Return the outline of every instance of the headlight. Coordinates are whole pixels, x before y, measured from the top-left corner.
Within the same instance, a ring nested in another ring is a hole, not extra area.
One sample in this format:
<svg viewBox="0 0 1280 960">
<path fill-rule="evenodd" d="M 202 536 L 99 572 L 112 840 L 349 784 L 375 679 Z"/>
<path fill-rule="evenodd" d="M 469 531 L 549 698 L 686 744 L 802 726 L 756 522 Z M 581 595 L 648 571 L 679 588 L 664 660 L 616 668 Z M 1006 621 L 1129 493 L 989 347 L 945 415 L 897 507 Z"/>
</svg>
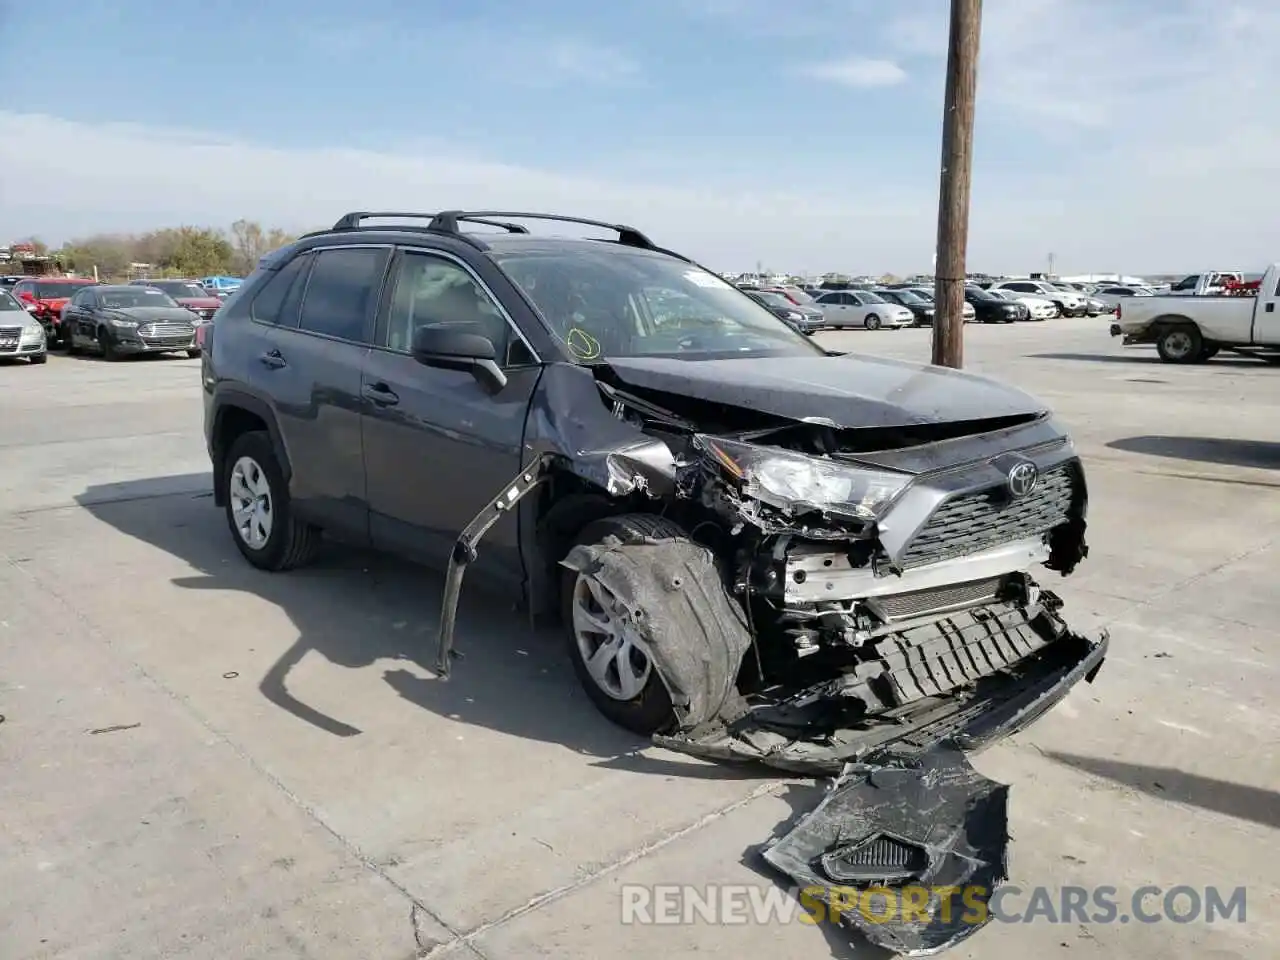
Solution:
<svg viewBox="0 0 1280 960">
<path fill-rule="evenodd" d="M 43 325 L 37 320 L 33 318 L 29 318 L 22 328 L 21 339 L 34 340 L 43 339 L 45 334 Z"/>
<path fill-rule="evenodd" d="M 788 312 L 785 316 L 786 319 L 794 321 L 801 321 L 805 318 L 803 315 L 797 312 Z"/>
<path fill-rule="evenodd" d="M 745 492 L 759 499 L 783 508 L 803 506 L 874 520 L 881 516 L 912 481 L 909 475 L 849 465 L 776 448 L 759 446 L 718 438 L 704 438 L 700 442 L 727 472 L 744 484 Z"/>
<path fill-rule="evenodd" d="M 138 327 L 140 321 L 120 318 L 108 318 L 111 325 L 118 328 L 131 329 Z"/>
</svg>

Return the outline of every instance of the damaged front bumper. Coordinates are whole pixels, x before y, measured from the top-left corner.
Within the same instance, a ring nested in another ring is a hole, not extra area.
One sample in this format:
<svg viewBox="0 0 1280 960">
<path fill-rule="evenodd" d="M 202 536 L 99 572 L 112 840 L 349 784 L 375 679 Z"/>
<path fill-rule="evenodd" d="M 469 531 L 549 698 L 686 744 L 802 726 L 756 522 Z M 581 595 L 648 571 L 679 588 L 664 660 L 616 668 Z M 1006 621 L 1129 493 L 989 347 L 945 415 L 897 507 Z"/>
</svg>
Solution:
<svg viewBox="0 0 1280 960">
<path fill-rule="evenodd" d="M 1063 632 L 1038 653 L 978 681 L 961 696 L 947 690 L 942 696 L 916 698 L 909 713 L 879 715 L 858 723 L 842 724 L 837 693 L 828 682 L 789 697 L 785 702 L 759 702 L 735 720 L 654 738 L 655 743 L 668 749 L 715 761 L 755 761 L 792 773 L 816 776 L 838 775 L 846 765 L 891 747 L 901 754 L 921 755 L 947 742 L 974 753 L 1030 725 L 1062 699 L 1081 680 L 1091 682 L 1100 669 L 1110 644 L 1106 630 L 1093 637 L 1072 633 L 1063 626 Z"/>
</svg>

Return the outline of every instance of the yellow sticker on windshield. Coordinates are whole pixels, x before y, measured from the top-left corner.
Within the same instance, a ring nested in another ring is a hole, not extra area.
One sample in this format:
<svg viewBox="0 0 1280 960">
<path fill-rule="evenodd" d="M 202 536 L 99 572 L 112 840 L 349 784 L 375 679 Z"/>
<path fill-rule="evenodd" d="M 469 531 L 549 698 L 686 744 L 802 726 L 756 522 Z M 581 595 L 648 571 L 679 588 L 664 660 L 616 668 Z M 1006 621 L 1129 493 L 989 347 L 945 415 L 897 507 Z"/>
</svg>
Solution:
<svg viewBox="0 0 1280 960">
<path fill-rule="evenodd" d="M 602 348 L 598 340 L 581 328 L 573 327 L 567 332 L 566 343 L 574 358 L 583 361 L 590 361 L 599 358 Z"/>
</svg>

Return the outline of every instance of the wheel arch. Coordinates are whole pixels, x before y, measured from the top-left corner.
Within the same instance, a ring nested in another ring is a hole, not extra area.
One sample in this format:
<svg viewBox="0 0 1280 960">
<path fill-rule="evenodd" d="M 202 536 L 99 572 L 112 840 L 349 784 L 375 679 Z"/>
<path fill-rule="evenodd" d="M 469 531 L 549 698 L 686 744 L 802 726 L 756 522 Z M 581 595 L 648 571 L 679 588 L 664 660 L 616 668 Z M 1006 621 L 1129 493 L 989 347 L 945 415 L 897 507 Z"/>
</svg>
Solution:
<svg viewBox="0 0 1280 960">
<path fill-rule="evenodd" d="M 249 431 L 265 430 L 268 434 L 286 484 L 291 483 L 292 471 L 287 449 L 273 411 L 265 401 L 253 395 L 233 390 L 223 390 L 217 395 L 210 436 L 210 452 L 213 469 L 213 482 L 215 505 L 224 506 L 226 501 L 226 491 L 224 463 L 227 452 L 238 437 Z"/>
<path fill-rule="evenodd" d="M 1191 318 L 1185 315 L 1177 314 L 1162 314 L 1152 319 L 1150 323 L 1150 329 L 1154 332 L 1172 326 L 1194 326 L 1198 329 L 1198 324 Z"/>
<path fill-rule="evenodd" d="M 659 513 L 660 503 L 643 497 L 617 497 L 566 470 L 558 468 L 531 507 L 531 535 L 526 539 L 527 557 L 526 568 L 529 609 L 536 619 L 555 621 L 560 616 L 560 588 L 559 565 L 580 533 L 593 523 L 614 516 L 632 513 Z"/>
</svg>

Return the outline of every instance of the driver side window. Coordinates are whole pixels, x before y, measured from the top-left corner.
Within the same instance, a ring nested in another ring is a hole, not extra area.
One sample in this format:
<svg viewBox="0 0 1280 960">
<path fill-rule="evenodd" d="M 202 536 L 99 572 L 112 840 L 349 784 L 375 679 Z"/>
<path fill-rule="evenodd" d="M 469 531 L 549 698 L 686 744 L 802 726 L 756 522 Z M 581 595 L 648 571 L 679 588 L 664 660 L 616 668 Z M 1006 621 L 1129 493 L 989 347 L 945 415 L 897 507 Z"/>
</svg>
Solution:
<svg viewBox="0 0 1280 960">
<path fill-rule="evenodd" d="M 450 327 L 484 336 L 493 343 L 496 355 L 503 367 L 534 362 L 528 350 L 515 334 L 504 314 L 464 268 L 449 259 L 419 252 L 405 251 L 401 256 L 395 272 L 391 302 L 380 339 L 381 345 L 395 352 L 409 353 L 414 333 L 419 327 Z"/>
</svg>

